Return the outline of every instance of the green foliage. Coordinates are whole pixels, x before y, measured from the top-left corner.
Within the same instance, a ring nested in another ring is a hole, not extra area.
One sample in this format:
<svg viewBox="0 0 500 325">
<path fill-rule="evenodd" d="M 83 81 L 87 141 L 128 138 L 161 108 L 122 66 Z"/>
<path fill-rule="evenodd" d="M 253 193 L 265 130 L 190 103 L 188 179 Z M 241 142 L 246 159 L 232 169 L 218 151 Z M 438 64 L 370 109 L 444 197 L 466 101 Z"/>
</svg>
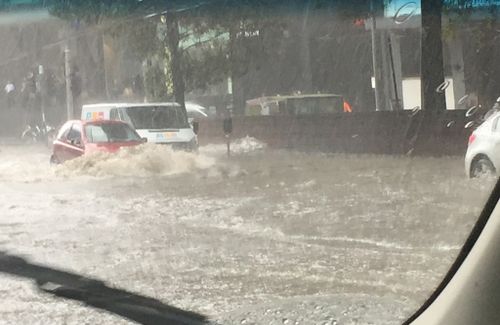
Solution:
<svg viewBox="0 0 500 325">
<path fill-rule="evenodd" d="M 172 99 L 168 97 L 172 94 L 168 90 L 167 85 L 167 81 L 164 69 L 164 59 L 156 56 L 145 61 L 143 65 L 144 75 L 144 82 L 145 86 L 146 96 L 149 101 L 163 101 Z"/>
<path fill-rule="evenodd" d="M 116 39 L 122 39 L 130 52 L 136 57 L 138 61 L 141 61 L 161 52 L 163 45 L 157 37 L 157 23 L 151 20 L 139 19 L 135 19 L 132 24 L 129 22 L 123 22 L 113 26 L 112 28 L 108 29 L 108 34 L 109 34 Z"/>
<path fill-rule="evenodd" d="M 187 91 L 198 89 L 205 89 L 210 85 L 219 83 L 226 79 L 230 72 L 229 69 L 229 64 L 227 56 L 227 43 L 220 41 L 212 41 L 214 42 L 207 43 L 183 52 L 183 69 L 185 78 L 186 88 Z"/>
<path fill-rule="evenodd" d="M 292 18 L 303 19 L 305 13 L 313 10 L 330 11 L 337 16 L 358 18 L 367 16 L 370 12 L 370 0 L 354 0 L 350 1 L 332 0 L 199 0 L 188 1 L 184 0 L 119 0 L 50 0 L 50 11 L 57 16 L 72 21 L 77 20 L 87 24 L 96 24 L 108 35 L 125 41 L 119 44 L 127 44 L 128 50 L 140 61 L 155 62 L 145 66 L 145 89 L 150 88 L 150 95 L 158 100 L 161 92 L 167 94 L 172 93 L 168 81 L 172 79 L 169 54 L 166 50 L 167 40 L 158 37 L 158 31 L 164 23 L 160 19 L 165 11 L 174 12 L 179 22 L 180 30 L 180 44 L 190 44 L 179 49 L 181 57 L 181 72 L 187 91 L 201 89 L 224 80 L 229 76 L 238 77 L 248 72 L 251 62 L 264 59 L 277 53 L 267 53 L 275 47 L 264 43 L 264 34 L 273 33 L 274 37 L 280 38 Z M 384 0 L 374 0 L 376 10 L 383 8 Z"/>
</svg>

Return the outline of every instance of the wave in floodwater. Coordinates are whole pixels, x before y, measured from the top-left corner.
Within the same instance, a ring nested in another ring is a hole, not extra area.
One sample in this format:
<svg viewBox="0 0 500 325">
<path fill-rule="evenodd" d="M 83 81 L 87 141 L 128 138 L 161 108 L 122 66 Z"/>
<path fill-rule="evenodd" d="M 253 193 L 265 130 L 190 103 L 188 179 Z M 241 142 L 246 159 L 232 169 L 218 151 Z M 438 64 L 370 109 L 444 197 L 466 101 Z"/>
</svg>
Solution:
<svg viewBox="0 0 500 325">
<path fill-rule="evenodd" d="M 172 147 L 152 144 L 145 144 L 139 146 L 122 148 L 116 153 L 97 153 L 80 157 L 66 162 L 57 168 L 55 174 L 63 177 L 82 175 L 99 177 L 112 176 L 132 176 L 137 177 L 166 176 L 197 172 L 204 172 L 208 176 L 217 176 L 224 175 L 235 176 L 239 174 L 238 166 L 226 164 L 216 157 L 222 155 L 225 151 L 225 147 L 215 146 L 200 147 L 200 153 L 194 153 L 172 150 Z M 232 143 L 231 152 L 238 154 L 245 154 L 265 149 L 267 144 L 249 136 L 236 140 Z"/>
<path fill-rule="evenodd" d="M 251 152 L 265 149 L 267 146 L 265 143 L 258 140 L 252 137 L 246 136 L 246 137 L 235 140 L 233 144 L 232 145 L 232 151 L 238 154 Z"/>
<path fill-rule="evenodd" d="M 241 138 L 232 140 L 230 144 L 230 148 L 231 154 L 238 154 L 236 155 L 247 154 L 263 150 L 267 148 L 267 144 L 258 140 L 258 139 L 248 136 Z M 201 151 L 205 153 L 218 154 L 225 154 L 227 150 L 227 144 L 211 144 L 200 148 Z"/>
<path fill-rule="evenodd" d="M 123 148 L 118 153 L 98 153 L 74 159 L 54 168 L 49 167 L 49 159 L 50 153 L 46 147 L 6 144 L 0 146 L 0 181 L 30 183 L 35 183 L 77 176 L 110 177 L 117 176 L 146 177 L 176 175 L 186 173 L 197 173 L 201 172 L 203 176 L 211 177 L 224 176 L 236 176 L 243 173 L 235 163 L 230 163 L 225 159 L 226 145 L 209 145 L 200 147 L 199 153 L 192 153 L 172 150 L 171 147 L 152 144 L 145 144 L 137 147 Z M 266 144 L 250 137 L 233 140 L 231 146 L 231 153 L 236 154 L 247 154 L 266 148 Z"/>
<path fill-rule="evenodd" d="M 0 148 L 0 182 L 9 182 L 13 181 L 18 182 L 24 182 L 31 183 L 40 182 L 48 178 L 53 177 L 53 173 L 49 167 L 47 150 L 45 147 L 29 145 L 24 146 L 18 145 L 2 145 Z"/>
<path fill-rule="evenodd" d="M 122 148 L 116 153 L 109 153 L 101 152 L 80 157 L 66 162 L 62 165 L 57 167 L 56 171 L 56 175 L 61 176 L 68 176 L 81 175 L 101 177 L 108 176 L 123 176 L 146 177 L 159 175 L 163 176 L 180 174 L 198 171 L 208 170 L 216 166 L 216 159 L 207 155 L 173 150 L 167 146 L 162 146 L 151 144 L 146 144 L 138 146 Z"/>
</svg>

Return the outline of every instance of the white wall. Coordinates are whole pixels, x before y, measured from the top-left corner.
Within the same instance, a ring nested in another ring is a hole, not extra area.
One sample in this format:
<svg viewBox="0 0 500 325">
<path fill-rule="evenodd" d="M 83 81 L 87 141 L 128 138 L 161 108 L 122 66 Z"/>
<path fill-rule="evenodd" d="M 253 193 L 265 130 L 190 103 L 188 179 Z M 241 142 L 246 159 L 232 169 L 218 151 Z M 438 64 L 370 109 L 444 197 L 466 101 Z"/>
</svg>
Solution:
<svg viewBox="0 0 500 325">
<path fill-rule="evenodd" d="M 404 78 L 402 87 L 403 97 L 403 105 L 404 109 L 412 109 L 417 106 L 421 107 L 421 85 L 420 78 Z M 447 109 L 455 109 L 455 102 L 453 88 L 453 79 L 447 77 L 446 80 L 449 84 L 445 91 L 446 103 Z"/>
</svg>

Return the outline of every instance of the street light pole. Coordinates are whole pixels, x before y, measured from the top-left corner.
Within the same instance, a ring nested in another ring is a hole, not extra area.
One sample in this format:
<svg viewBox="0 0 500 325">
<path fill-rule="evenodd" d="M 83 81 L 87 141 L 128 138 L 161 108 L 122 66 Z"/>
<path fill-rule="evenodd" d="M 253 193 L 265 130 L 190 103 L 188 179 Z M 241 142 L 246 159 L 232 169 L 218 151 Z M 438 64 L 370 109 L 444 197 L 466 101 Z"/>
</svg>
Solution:
<svg viewBox="0 0 500 325">
<path fill-rule="evenodd" d="M 372 61 L 374 78 L 375 82 L 374 89 L 375 93 L 375 97 L 376 111 L 380 111 L 384 109 L 381 106 L 383 101 L 382 98 L 382 89 L 383 85 L 381 79 L 380 68 L 378 64 L 378 59 L 379 51 L 376 34 L 376 16 L 374 4 L 374 0 L 370 0 L 371 18 L 371 31 L 372 53 Z"/>
<path fill-rule="evenodd" d="M 67 115 L 67 119 L 69 120 L 74 118 L 73 98 L 71 86 L 71 76 L 70 55 L 70 51 L 68 46 L 66 46 L 64 51 L 65 67 L 66 92 L 66 101 Z"/>
<path fill-rule="evenodd" d="M 46 78 L 44 75 L 44 66 L 40 64 L 38 67 L 37 84 L 37 91 L 40 97 L 39 96 L 40 102 L 40 106 L 42 118 L 42 122 L 44 129 L 45 132 L 46 130 L 46 116 L 45 111 L 46 107 Z"/>
</svg>

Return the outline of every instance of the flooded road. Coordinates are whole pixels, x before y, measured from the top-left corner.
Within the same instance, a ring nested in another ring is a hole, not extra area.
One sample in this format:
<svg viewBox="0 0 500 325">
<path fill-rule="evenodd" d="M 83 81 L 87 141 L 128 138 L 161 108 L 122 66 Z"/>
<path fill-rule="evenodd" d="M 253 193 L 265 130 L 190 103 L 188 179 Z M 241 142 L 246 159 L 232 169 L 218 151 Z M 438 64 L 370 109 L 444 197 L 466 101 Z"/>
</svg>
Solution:
<svg viewBox="0 0 500 325">
<path fill-rule="evenodd" d="M 0 145 L 0 250 L 24 257 L 33 262 L 103 280 L 106 284 L 154 298 L 173 306 L 205 314 L 221 324 L 398 324 L 416 310 L 443 277 L 473 225 L 493 185 L 492 180 L 469 180 L 465 178 L 462 158 L 427 158 L 333 155 L 268 150 L 251 139 L 244 139 L 235 146 L 236 153 L 229 159 L 225 157 L 224 146 L 206 146 L 197 154 L 175 153 L 164 147 L 145 146 L 110 156 L 84 158 L 56 167 L 48 166 L 49 154 L 45 147 Z M 0 323 L 60 324 L 129 323 L 120 317 L 41 293 L 29 280 L 1 274 L 0 279 Z"/>
</svg>

